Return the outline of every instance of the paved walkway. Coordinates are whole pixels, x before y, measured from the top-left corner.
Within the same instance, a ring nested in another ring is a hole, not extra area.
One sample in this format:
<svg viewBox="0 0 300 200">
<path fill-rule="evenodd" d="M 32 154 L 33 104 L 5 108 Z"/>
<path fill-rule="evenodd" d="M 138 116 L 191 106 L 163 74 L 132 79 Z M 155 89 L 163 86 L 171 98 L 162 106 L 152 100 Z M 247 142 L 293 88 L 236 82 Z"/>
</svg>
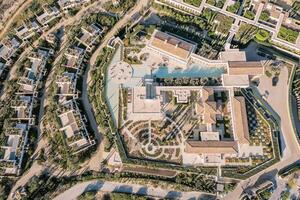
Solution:
<svg viewBox="0 0 300 200">
<path fill-rule="evenodd" d="M 134 184 L 125 184 L 114 182 L 89 181 L 88 182 L 80 183 L 72 187 L 66 191 L 54 198 L 54 200 L 66 200 L 66 199 L 70 200 L 74 199 L 86 191 L 92 191 L 96 190 L 104 192 L 110 192 L 129 193 L 134 194 L 145 195 L 160 198 L 183 199 L 203 199 L 207 200 L 211 199 L 215 199 L 213 196 L 199 192 L 187 192 L 173 191 L 165 189 L 158 187 L 157 188 Z"/>
</svg>

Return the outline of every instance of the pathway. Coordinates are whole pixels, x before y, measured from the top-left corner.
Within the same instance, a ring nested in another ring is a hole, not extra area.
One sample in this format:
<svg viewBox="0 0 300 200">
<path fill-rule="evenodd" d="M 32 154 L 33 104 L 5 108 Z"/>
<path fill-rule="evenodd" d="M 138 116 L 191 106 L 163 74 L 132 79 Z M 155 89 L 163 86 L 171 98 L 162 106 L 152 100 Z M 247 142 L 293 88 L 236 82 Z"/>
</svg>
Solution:
<svg viewBox="0 0 300 200">
<path fill-rule="evenodd" d="M 81 194 L 86 191 L 93 191 L 95 190 L 105 192 L 117 192 L 144 195 L 160 198 L 183 199 L 207 199 L 205 200 L 212 199 L 216 199 L 209 194 L 198 192 L 186 192 L 174 191 L 167 189 L 163 189 L 160 187 L 155 188 L 136 184 L 126 184 L 114 182 L 110 182 L 106 181 L 107 182 L 97 181 L 87 181 L 89 182 L 80 183 L 72 187 L 66 191 L 54 198 L 54 200 L 76 199 Z"/>
</svg>

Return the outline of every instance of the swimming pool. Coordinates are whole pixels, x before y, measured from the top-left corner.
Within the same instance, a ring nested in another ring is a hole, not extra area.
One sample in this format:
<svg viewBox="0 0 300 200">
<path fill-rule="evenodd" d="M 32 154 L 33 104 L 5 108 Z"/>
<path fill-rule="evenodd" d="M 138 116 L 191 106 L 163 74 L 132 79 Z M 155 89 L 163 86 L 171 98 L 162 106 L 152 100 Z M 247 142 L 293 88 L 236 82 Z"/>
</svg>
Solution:
<svg viewBox="0 0 300 200">
<path fill-rule="evenodd" d="M 225 73 L 225 69 L 222 67 L 203 67 L 196 64 L 193 64 L 188 67 L 183 69 L 170 66 L 162 66 L 152 71 L 152 74 L 159 78 L 163 78 L 174 77 L 174 78 L 181 77 L 219 77 L 223 74 Z M 133 77 L 143 77 L 146 75 L 150 75 L 150 69 L 141 67 L 133 67 Z"/>
</svg>

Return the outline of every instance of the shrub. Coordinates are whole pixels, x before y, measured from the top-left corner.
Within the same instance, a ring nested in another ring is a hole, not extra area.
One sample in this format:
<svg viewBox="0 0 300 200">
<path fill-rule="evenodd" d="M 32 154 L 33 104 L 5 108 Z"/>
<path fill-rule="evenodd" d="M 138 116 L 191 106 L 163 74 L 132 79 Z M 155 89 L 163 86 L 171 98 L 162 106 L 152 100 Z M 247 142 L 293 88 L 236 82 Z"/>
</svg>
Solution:
<svg viewBox="0 0 300 200">
<path fill-rule="evenodd" d="M 255 36 L 257 40 L 261 41 L 262 42 L 263 42 L 269 39 L 270 35 L 271 34 L 267 31 L 262 29 L 260 29 L 256 34 Z"/>
<path fill-rule="evenodd" d="M 202 1 L 203 0 L 184 0 L 184 2 L 194 6 L 199 7 Z"/>
<path fill-rule="evenodd" d="M 263 21 L 268 21 L 270 16 L 270 13 L 267 11 L 262 11 L 262 12 L 259 19 Z"/>
<path fill-rule="evenodd" d="M 245 17 L 252 20 L 255 18 L 255 13 L 253 11 L 247 10 L 246 10 L 244 14 L 244 18 Z"/>
<path fill-rule="evenodd" d="M 281 27 L 279 32 L 278 34 L 278 38 L 279 38 L 292 43 L 295 43 L 299 35 L 299 32 L 283 27 Z"/>
<path fill-rule="evenodd" d="M 231 12 L 232 13 L 237 13 L 239 8 L 240 8 L 240 2 L 238 1 L 232 5 L 228 6 L 227 11 Z"/>
</svg>

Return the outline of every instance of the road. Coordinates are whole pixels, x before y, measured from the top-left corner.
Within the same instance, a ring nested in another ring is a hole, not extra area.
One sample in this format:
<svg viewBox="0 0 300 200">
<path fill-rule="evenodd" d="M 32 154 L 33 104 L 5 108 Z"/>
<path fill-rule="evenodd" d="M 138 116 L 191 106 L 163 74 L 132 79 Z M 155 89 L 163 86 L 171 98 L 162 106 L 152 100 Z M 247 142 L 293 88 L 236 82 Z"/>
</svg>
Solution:
<svg viewBox="0 0 300 200">
<path fill-rule="evenodd" d="M 212 199 L 216 199 L 210 195 L 199 192 L 184 192 L 174 191 L 166 189 L 162 189 L 161 187 L 154 188 L 136 184 L 126 184 L 114 182 L 110 182 L 106 181 L 107 182 L 97 181 L 89 181 L 87 182 L 80 183 L 72 187 L 54 198 L 54 200 L 66 200 L 64 199 L 72 200 L 81 195 L 85 191 L 93 191 L 95 190 L 105 192 L 116 192 L 136 194 L 142 195 L 146 195 L 159 198 L 179 199 L 203 199 L 207 200 Z"/>
<path fill-rule="evenodd" d="M 109 31 L 104 37 L 101 42 L 100 46 L 95 50 L 90 59 L 90 63 L 87 68 L 83 77 L 82 97 L 82 101 L 90 124 L 94 131 L 96 136 L 99 143 L 96 154 L 92 157 L 89 163 L 90 169 L 96 170 L 100 170 L 100 164 L 103 159 L 104 143 L 101 136 L 100 132 L 103 132 L 103 130 L 99 130 L 100 127 L 98 126 L 94 116 L 92 107 L 89 102 L 88 95 L 88 88 L 91 83 L 91 76 L 92 70 L 95 66 L 97 58 L 100 53 L 104 47 L 106 47 L 109 41 L 117 32 L 119 30 L 127 24 L 131 19 L 133 15 L 141 11 L 149 2 L 149 0 L 139 0 L 137 4 L 120 19 Z"/>
<path fill-rule="evenodd" d="M 39 165 L 35 162 L 28 171 L 23 174 L 21 178 L 16 182 L 11 190 L 10 194 L 8 198 L 9 200 L 13 199 L 12 196 L 16 190 L 17 189 L 21 186 L 25 185 L 33 176 L 38 176 L 45 168 L 43 166 Z"/>
<path fill-rule="evenodd" d="M 33 0 L 27 0 L 19 7 L 18 8 L 14 13 L 13 16 L 11 16 L 5 24 L 4 28 L 1 30 L 0 34 L 0 38 L 1 40 L 4 35 L 5 35 L 9 28 L 11 28 L 11 26 L 17 16 L 19 16 L 19 15 L 23 9 L 24 10 L 32 1 Z"/>
</svg>

